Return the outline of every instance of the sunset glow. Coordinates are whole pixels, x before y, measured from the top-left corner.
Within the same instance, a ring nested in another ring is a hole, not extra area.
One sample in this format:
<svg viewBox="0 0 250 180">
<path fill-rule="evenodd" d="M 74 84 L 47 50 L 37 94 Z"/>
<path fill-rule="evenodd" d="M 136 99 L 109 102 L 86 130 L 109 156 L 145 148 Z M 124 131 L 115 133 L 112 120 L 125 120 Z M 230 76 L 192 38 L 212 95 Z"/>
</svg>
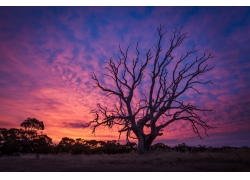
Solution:
<svg viewBox="0 0 250 180">
<path fill-rule="evenodd" d="M 167 47 L 170 36 L 175 27 L 179 28 L 183 25 L 183 31 L 188 33 L 190 38 L 186 40 L 180 50 L 174 55 L 179 56 L 192 48 L 194 44 L 201 52 L 211 51 L 214 57 L 208 61 L 209 65 L 215 65 L 214 69 L 205 74 L 202 78 L 211 79 L 213 84 L 200 85 L 196 86 L 201 94 L 189 90 L 182 98 L 186 101 L 191 102 L 198 106 L 215 110 L 208 113 L 204 120 L 208 124 L 217 128 L 208 131 L 209 138 L 203 133 L 203 141 L 194 133 L 190 124 L 184 121 L 175 122 L 165 128 L 164 135 L 157 138 L 155 142 L 162 142 L 171 146 L 181 143 L 185 143 L 189 145 L 230 146 L 250 146 L 250 27 L 250 7 L 244 7 L 0 7 L 0 123 L 0 128 L 9 128 L 13 127 L 20 128 L 20 124 L 29 117 L 34 118 L 44 122 L 45 128 L 43 132 L 53 139 L 53 143 L 58 143 L 63 137 L 102 140 L 118 140 L 117 126 L 113 129 L 99 128 L 95 135 L 91 133 L 91 129 L 83 129 L 82 125 L 95 118 L 89 111 L 96 109 L 98 103 L 107 106 L 113 106 L 116 101 L 115 97 L 106 97 L 107 94 L 94 87 L 94 82 L 91 78 L 91 72 L 95 73 L 104 85 L 113 85 L 104 75 L 106 63 L 111 58 L 117 60 L 119 44 L 123 50 L 131 43 L 129 54 L 132 58 L 135 54 L 135 45 L 139 40 L 139 49 L 143 57 L 149 48 L 153 49 L 157 42 L 157 33 L 156 28 L 161 24 L 168 30 L 163 43 Z M 146 83 L 141 86 L 146 89 L 149 85 Z M 125 140 L 125 136 L 121 136 L 121 140 Z"/>
</svg>

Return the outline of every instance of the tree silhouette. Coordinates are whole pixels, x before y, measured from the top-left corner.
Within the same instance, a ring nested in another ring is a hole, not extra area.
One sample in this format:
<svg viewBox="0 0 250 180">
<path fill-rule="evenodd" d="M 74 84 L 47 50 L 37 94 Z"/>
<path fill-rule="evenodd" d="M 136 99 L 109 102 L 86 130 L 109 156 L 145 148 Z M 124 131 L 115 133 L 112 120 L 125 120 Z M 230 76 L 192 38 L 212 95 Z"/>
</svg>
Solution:
<svg viewBox="0 0 250 180">
<path fill-rule="evenodd" d="M 72 149 L 73 144 L 74 146 L 75 140 L 67 137 L 63 137 L 59 143 L 58 146 L 60 150 L 58 151 L 62 152 L 71 153 Z"/>
<path fill-rule="evenodd" d="M 19 151 L 21 146 L 21 130 L 16 128 L 12 128 L 8 129 L 4 128 L 0 128 L 0 141 L 1 139 L 0 145 L 2 153 L 5 154 L 11 155 L 12 154 Z"/>
<path fill-rule="evenodd" d="M 22 144 L 21 151 L 24 152 L 29 152 L 44 153 L 48 153 L 49 149 L 51 148 L 52 140 L 52 139 L 45 134 L 44 134 L 38 135 L 38 130 L 44 130 L 45 128 L 43 121 L 40 121 L 35 118 L 27 118 L 27 119 L 23 121 L 20 125 L 22 129 L 21 128 L 22 138 Z"/>
<path fill-rule="evenodd" d="M 75 142 L 71 147 L 72 152 L 70 153 L 75 154 L 84 154 L 82 153 L 86 154 L 90 154 L 90 146 L 86 145 L 86 143 L 84 139 L 78 138 L 77 138 Z"/>
<path fill-rule="evenodd" d="M 206 51 L 200 55 L 195 47 L 180 56 L 176 55 L 177 50 L 181 50 L 181 45 L 188 36 L 187 32 L 183 33 L 182 28 L 174 30 L 169 42 L 169 48 L 163 48 L 162 43 L 164 34 L 167 32 L 163 30 L 163 26 L 160 25 L 157 29 L 159 39 L 152 55 L 150 48 L 146 53 L 145 57 L 140 55 L 139 48 L 139 43 L 136 44 L 136 56 L 131 61 L 128 55 L 129 46 L 124 52 L 119 45 L 118 56 L 117 62 L 110 58 L 106 68 L 108 72 L 104 76 L 108 78 L 109 82 L 113 82 L 113 86 L 109 85 L 104 85 L 93 72 L 92 78 L 99 89 L 107 93 L 107 96 L 115 96 L 117 101 L 113 108 L 107 108 L 102 105 L 98 104 L 98 109 L 91 112 L 95 114 L 95 118 L 83 127 L 92 127 L 94 133 L 97 127 L 104 126 L 111 128 L 115 125 L 121 126 L 119 133 L 125 132 L 128 141 L 130 137 L 138 139 L 138 145 L 137 152 L 142 153 L 149 150 L 152 143 L 156 137 L 163 135 L 164 128 L 174 122 L 182 120 L 190 122 L 194 132 L 202 139 L 199 128 L 203 128 L 206 134 L 206 129 L 213 128 L 203 121 L 203 115 L 212 109 L 204 109 L 188 102 L 185 102 L 181 99 L 183 94 L 190 90 L 200 93 L 195 86 L 199 84 L 212 84 L 211 80 L 204 80 L 200 77 L 212 69 L 207 63 L 209 59 L 213 58 L 211 53 Z M 140 97 L 135 96 L 136 92 L 140 92 Z M 142 84 L 148 85 L 148 88 L 143 87 Z M 148 128 L 148 133 L 144 130 Z"/>
<path fill-rule="evenodd" d="M 15 128 L 5 129 L 7 128 L 0 128 L 0 151 L 5 154 L 13 154 L 14 152 L 31 153 L 48 153 L 52 150 L 53 146 L 52 139 L 48 136 L 47 135 L 42 133 L 40 134 L 37 133 L 38 130 L 44 130 L 44 126 L 43 122 L 38 120 L 34 118 L 28 118 L 19 125 L 23 128 L 19 129 Z"/>
<path fill-rule="evenodd" d="M 35 118 L 27 118 L 25 121 L 20 124 L 20 126 L 24 128 L 26 130 L 30 130 L 35 131 L 40 130 L 44 130 L 44 126 L 43 122 L 38 120 Z"/>
<path fill-rule="evenodd" d="M 27 119 L 23 121 L 20 125 L 23 129 L 24 127 L 23 133 L 24 131 L 24 135 L 27 139 L 32 140 L 37 136 L 37 131 L 40 130 L 44 130 L 45 127 L 44 126 L 43 122 L 38 120 L 35 118 L 27 118 Z"/>
<path fill-rule="evenodd" d="M 42 135 L 37 135 L 34 139 L 32 143 L 35 151 L 36 153 L 40 153 L 49 154 L 47 153 L 51 152 L 53 143 L 51 138 L 49 137 L 45 134 L 40 134 Z"/>
</svg>

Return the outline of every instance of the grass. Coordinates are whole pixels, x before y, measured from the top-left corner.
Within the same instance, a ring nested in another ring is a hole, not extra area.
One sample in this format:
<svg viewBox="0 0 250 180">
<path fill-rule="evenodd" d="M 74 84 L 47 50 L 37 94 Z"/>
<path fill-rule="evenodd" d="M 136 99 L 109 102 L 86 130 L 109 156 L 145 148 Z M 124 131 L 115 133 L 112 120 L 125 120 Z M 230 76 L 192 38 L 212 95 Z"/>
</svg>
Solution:
<svg viewBox="0 0 250 180">
<path fill-rule="evenodd" d="M 42 155 L 38 158 L 36 158 L 35 154 L 21 154 L 21 157 L 4 156 L 0 157 L 0 171 L 3 172 L 250 172 L 250 152 L 236 152 L 216 153 L 210 153 L 206 152 L 193 154 L 189 153 L 171 152 L 155 152 L 141 155 L 133 152 L 128 154 L 123 154 L 109 155 L 105 154 L 99 155 L 70 155 L 66 154 L 52 155 Z"/>
</svg>

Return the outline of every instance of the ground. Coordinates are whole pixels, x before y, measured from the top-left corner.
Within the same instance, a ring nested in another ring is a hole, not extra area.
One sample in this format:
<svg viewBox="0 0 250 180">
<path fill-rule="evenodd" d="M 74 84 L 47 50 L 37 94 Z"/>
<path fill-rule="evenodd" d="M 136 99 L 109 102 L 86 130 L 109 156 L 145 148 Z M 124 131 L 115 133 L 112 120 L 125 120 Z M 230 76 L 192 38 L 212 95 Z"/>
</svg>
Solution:
<svg viewBox="0 0 250 180">
<path fill-rule="evenodd" d="M 109 155 L 105 154 L 99 155 L 68 155 L 63 154 L 55 155 L 41 155 L 37 159 L 35 154 L 23 154 L 19 157 L 5 156 L 0 157 L 0 172 L 250 172 L 250 153 L 248 152 L 211 153 L 205 152 L 192 154 L 187 152 L 183 153 L 179 152 L 156 152 L 148 154 L 138 154 L 134 153 Z"/>
</svg>

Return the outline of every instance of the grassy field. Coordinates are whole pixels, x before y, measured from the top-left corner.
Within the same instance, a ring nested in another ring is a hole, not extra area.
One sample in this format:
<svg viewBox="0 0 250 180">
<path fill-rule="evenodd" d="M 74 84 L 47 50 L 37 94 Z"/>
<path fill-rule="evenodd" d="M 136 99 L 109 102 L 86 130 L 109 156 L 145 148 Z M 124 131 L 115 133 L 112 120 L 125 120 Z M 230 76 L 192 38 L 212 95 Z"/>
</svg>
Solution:
<svg viewBox="0 0 250 180">
<path fill-rule="evenodd" d="M 142 154 L 142 155 L 134 153 L 125 154 L 107 155 L 106 154 L 100 155 L 65 155 L 61 154 L 57 155 L 42 155 L 38 158 L 36 158 L 35 154 L 23 154 L 19 157 L 5 156 L 0 157 L 0 172 L 250 172 L 250 152 L 238 152 L 216 153 L 195 153 L 197 154 L 174 152 L 155 152 L 148 154 Z"/>
</svg>

